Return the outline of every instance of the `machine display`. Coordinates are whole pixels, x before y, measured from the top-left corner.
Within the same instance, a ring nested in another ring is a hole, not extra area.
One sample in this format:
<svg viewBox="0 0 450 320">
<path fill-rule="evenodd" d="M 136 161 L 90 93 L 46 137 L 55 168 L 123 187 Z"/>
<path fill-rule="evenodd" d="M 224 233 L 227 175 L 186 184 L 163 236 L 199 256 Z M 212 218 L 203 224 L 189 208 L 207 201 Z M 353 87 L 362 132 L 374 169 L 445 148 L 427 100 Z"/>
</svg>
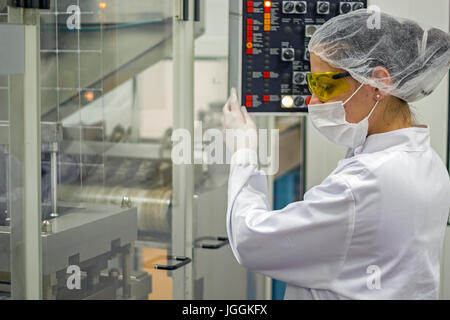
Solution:
<svg viewBox="0 0 450 320">
<path fill-rule="evenodd" d="M 242 105 L 246 106 L 249 112 L 260 113 L 291 113 L 307 112 L 306 99 L 310 95 L 306 81 L 306 74 L 310 71 L 308 46 L 309 40 L 317 28 L 333 17 L 366 7 L 367 7 L 367 0 L 356 1 L 340 0 L 319 1 L 315 0 L 301 1 L 242 1 L 235 1 L 236 10 L 241 12 L 242 38 L 239 56 L 241 57 L 241 79 L 236 81 L 240 82 Z M 234 36 L 238 39 L 238 35 L 234 31 Z M 238 31 L 231 26 L 231 30 Z M 238 52 L 231 52 L 232 56 Z"/>
</svg>

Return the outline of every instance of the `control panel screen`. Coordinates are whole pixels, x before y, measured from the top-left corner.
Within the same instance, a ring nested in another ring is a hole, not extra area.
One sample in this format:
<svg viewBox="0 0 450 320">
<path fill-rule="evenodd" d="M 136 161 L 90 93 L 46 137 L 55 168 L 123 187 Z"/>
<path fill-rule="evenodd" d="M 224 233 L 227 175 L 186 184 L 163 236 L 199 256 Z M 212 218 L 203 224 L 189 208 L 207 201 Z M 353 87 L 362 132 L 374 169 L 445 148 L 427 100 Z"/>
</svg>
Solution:
<svg viewBox="0 0 450 320">
<path fill-rule="evenodd" d="M 242 79 L 242 103 L 249 112 L 266 113 L 290 113 L 307 112 L 306 100 L 310 95 L 306 80 L 306 75 L 310 70 L 308 46 L 311 37 L 317 29 L 328 20 L 338 15 L 367 7 L 367 0 L 353 1 L 339 0 L 320 1 L 316 0 L 298 1 L 257 1 L 243 0 Z"/>
</svg>

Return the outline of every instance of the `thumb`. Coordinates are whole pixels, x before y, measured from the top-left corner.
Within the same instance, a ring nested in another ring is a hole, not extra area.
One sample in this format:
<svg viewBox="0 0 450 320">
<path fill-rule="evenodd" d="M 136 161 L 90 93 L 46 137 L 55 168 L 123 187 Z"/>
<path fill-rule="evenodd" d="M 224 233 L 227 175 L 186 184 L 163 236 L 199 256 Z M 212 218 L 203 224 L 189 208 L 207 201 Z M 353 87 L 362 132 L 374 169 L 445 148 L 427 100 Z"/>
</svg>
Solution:
<svg viewBox="0 0 450 320">
<path fill-rule="evenodd" d="M 241 111 L 244 117 L 245 121 L 247 124 L 252 123 L 253 123 L 253 121 L 250 116 L 248 112 L 246 107 L 242 106 L 241 109 Z"/>
</svg>

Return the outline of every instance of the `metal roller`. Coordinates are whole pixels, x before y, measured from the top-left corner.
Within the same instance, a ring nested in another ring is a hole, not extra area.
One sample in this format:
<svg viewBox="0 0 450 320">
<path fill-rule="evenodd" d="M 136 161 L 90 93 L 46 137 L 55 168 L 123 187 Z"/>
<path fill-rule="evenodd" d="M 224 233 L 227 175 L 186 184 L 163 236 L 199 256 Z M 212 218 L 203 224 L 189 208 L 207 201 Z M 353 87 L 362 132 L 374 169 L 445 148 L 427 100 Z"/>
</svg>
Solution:
<svg viewBox="0 0 450 320">
<path fill-rule="evenodd" d="M 60 193 L 60 199 L 65 201 L 91 203 L 98 203 L 113 204 L 121 206 L 136 207 L 138 212 L 138 230 L 143 231 L 162 233 L 166 233 L 170 231 L 170 208 L 172 192 L 170 188 L 165 187 L 147 190 L 143 189 L 116 187 L 90 186 L 77 187 L 73 186 L 61 186 Z"/>
</svg>

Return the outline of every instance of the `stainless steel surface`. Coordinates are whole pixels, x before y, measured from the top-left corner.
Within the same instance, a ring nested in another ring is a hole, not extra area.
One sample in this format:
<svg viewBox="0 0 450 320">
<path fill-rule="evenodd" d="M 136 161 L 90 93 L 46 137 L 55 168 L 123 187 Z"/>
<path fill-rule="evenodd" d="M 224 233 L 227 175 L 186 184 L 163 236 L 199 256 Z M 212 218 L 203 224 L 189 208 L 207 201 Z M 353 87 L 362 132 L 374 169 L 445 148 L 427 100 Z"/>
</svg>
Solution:
<svg viewBox="0 0 450 320">
<path fill-rule="evenodd" d="M 24 55 L 25 71 L 23 75 L 10 75 L 8 81 L 10 133 L 9 158 L 9 180 L 10 193 L 8 210 L 10 211 L 11 223 L 11 255 L 8 260 L 11 264 L 12 294 L 13 299 L 40 299 L 42 295 L 42 264 L 41 255 L 42 249 L 40 236 L 42 219 L 41 214 L 41 148 L 40 123 L 41 107 L 40 84 L 40 37 L 39 14 L 37 10 L 24 10 L 16 8 L 9 8 L 8 17 L 8 23 L 19 24 L 24 24 Z"/>
<path fill-rule="evenodd" d="M 61 195 L 61 199 L 73 202 L 95 203 L 106 204 L 113 204 L 125 208 L 134 206 L 137 210 L 137 228 L 142 231 L 147 231 L 161 233 L 166 233 L 170 232 L 170 209 L 172 192 L 170 188 L 166 187 L 151 189 L 128 188 L 117 186 L 118 187 L 85 186 L 81 191 L 78 187 L 70 186 L 60 186 Z M 127 198 L 125 202 L 123 198 Z"/>
<path fill-rule="evenodd" d="M 79 154 L 81 150 L 84 154 L 91 155 L 103 154 L 108 157 L 119 157 L 135 159 L 164 159 L 169 160 L 171 156 L 171 150 L 164 147 L 164 145 L 158 142 L 130 143 L 121 143 L 86 141 L 82 142 L 78 141 L 65 141 L 61 143 L 61 150 L 66 154 Z"/>
<path fill-rule="evenodd" d="M 58 197 L 58 180 L 57 161 L 57 157 L 58 143 L 54 142 L 53 145 L 51 155 L 51 193 L 52 211 L 50 215 L 52 217 L 57 217 L 58 215 L 58 209 L 57 205 Z"/>
<path fill-rule="evenodd" d="M 59 122 L 41 122 L 41 136 L 42 142 L 46 142 L 51 144 L 55 143 L 60 142 L 63 140 L 63 131 L 62 124 Z"/>
<path fill-rule="evenodd" d="M 103 254 L 111 251 L 113 242 L 118 240 L 122 247 L 137 240 L 137 213 L 135 208 L 127 209 L 122 209 L 118 206 L 98 205 L 87 205 L 85 209 L 75 208 L 50 221 L 52 230 L 52 234 L 42 234 L 43 270 L 44 275 L 63 270 L 67 268 L 69 264 L 69 258 L 79 255 L 80 262 L 95 258 Z M 0 271 L 6 272 L 10 272 L 10 233 L 11 229 L 8 227 L 0 227 Z"/>
<path fill-rule="evenodd" d="M 21 24 L 0 24 L 0 48 L 3 48 L 0 51 L 0 75 L 24 74 L 25 68 L 24 63 L 25 59 L 24 54 L 25 50 L 25 46 L 24 40 L 25 36 L 24 32 L 24 26 Z"/>
</svg>

